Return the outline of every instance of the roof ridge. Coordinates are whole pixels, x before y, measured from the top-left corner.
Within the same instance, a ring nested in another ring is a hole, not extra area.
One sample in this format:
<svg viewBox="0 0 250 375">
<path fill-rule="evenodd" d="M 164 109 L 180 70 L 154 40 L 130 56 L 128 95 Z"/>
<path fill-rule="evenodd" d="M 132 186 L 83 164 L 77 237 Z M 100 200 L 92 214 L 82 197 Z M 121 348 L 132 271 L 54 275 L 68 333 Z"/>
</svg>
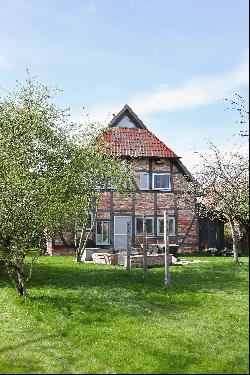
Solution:
<svg viewBox="0 0 250 375">
<path fill-rule="evenodd" d="M 162 145 L 166 147 L 178 158 L 179 158 L 175 152 L 171 149 L 162 141 L 151 131 L 148 129 L 146 130 L 153 135 Z"/>
</svg>

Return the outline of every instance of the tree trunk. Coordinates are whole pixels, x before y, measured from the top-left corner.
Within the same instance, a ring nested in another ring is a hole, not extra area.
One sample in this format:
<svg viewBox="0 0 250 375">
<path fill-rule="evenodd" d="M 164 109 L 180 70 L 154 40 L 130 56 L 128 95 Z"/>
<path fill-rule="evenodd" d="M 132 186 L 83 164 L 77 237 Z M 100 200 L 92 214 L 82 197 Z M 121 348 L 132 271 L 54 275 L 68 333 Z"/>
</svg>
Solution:
<svg viewBox="0 0 250 375">
<path fill-rule="evenodd" d="M 95 225 L 96 219 L 96 214 L 92 222 L 91 226 L 91 230 L 90 230 L 84 240 L 84 235 L 86 231 L 86 225 L 82 227 L 82 231 L 80 240 L 79 245 L 76 251 L 76 260 L 78 263 L 82 262 L 82 258 L 83 254 L 88 242 L 89 237 L 90 239 L 90 234 L 91 234 Z"/>
<path fill-rule="evenodd" d="M 82 250 L 84 242 L 84 236 L 86 227 L 86 223 L 85 222 L 82 226 L 81 235 L 79 243 L 78 248 L 76 248 L 76 262 L 79 263 L 81 262 L 81 258 Z"/>
<path fill-rule="evenodd" d="M 249 255 L 249 230 L 247 230 L 246 239 L 246 255 L 250 256 Z"/>
<path fill-rule="evenodd" d="M 17 265 L 12 262 L 7 262 L 6 265 L 9 276 L 15 287 L 19 295 L 19 296 L 23 297 L 27 295 L 27 281 L 25 278 L 24 272 L 23 269 L 23 265 Z"/>
<path fill-rule="evenodd" d="M 87 221 L 83 224 L 81 234 L 80 241 L 77 249 L 76 250 L 76 262 L 82 262 L 82 257 L 85 249 L 87 245 L 87 243 L 91 233 L 92 233 L 95 226 L 97 214 L 98 206 L 98 202 L 96 202 L 95 206 L 95 210 L 93 213 L 93 219 L 91 225 L 91 230 L 90 230 L 85 238 L 84 237 L 86 230 L 87 225 Z"/>
<path fill-rule="evenodd" d="M 79 263 L 81 262 L 81 255 L 77 250 L 76 257 L 76 262 Z"/>
<path fill-rule="evenodd" d="M 238 263 L 239 262 L 238 258 L 237 243 L 237 235 L 234 221 L 231 217 L 230 219 L 230 225 L 232 236 L 233 243 L 233 247 L 234 257 L 235 263 Z"/>
<path fill-rule="evenodd" d="M 23 297 L 27 295 L 26 281 L 24 275 L 23 271 L 20 267 L 16 272 L 17 272 L 18 280 L 18 291 L 19 295 Z"/>
</svg>

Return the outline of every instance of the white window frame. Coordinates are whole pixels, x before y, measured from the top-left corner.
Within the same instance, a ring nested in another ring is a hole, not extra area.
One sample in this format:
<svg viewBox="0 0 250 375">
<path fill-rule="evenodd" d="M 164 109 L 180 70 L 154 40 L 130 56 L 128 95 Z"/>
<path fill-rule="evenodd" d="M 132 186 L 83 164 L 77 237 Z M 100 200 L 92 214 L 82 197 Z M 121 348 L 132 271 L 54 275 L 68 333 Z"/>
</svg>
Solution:
<svg viewBox="0 0 250 375">
<path fill-rule="evenodd" d="M 140 190 L 149 190 L 149 172 L 143 172 L 143 171 L 139 173 L 140 179 Z M 142 187 L 141 180 L 141 176 L 143 175 L 147 175 L 147 187 Z"/>
<path fill-rule="evenodd" d="M 173 220 L 173 232 L 171 232 L 170 231 L 169 236 L 176 236 L 176 220 L 174 216 L 169 216 L 169 220 Z M 164 220 L 164 217 L 157 217 L 157 236 L 164 236 L 164 233 L 160 233 L 160 220 Z"/>
<path fill-rule="evenodd" d="M 110 245 L 110 221 L 106 220 L 100 220 L 96 221 L 96 245 Z M 103 243 L 103 224 L 106 223 L 108 224 L 108 242 Z M 102 242 L 98 242 L 97 237 L 98 236 L 97 231 L 98 223 L 102 223 Z"/>
<path fill-rule="evenodd" d="M 152 176 L 152 190 L 170 191 L 171 191 L 171 186 L 170 173 L 153 173 Z M 161 188 L 155 187 L 155 182 L 154 177 L 160 175 L 158 176 L 162 176 L 166 175 L 169 176 L 169 187 L 165 188 Z"/>
<path fill-rule="evenodd" d="M 154 235 L 154 217 L 152 216 L 145 216 L 145 220 L 150 219 L 152 220 L 152 231 L 153 229 L 152 233 L 148 234 L 146 232 L 146 236 L 149 237 L 153 237 Z M 144 218 L 141 216 L 139 216 L 135 218 L 135 235 L 138 236 L 143 236 L 143 233 L 138 233 L 137 230 L 137 220 L 140 219 L 142 220 Z"/>
</svg>

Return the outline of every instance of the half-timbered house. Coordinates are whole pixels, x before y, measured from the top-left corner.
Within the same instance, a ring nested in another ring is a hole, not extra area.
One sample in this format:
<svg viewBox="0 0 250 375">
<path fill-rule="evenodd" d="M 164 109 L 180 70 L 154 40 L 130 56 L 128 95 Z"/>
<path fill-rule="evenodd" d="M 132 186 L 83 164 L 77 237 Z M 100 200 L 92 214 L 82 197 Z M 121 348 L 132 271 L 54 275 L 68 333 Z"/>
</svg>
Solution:
<svg viewBox="0 0 250 375">
<path fill-rule="evenodd" d="M 92 235 L 90 247 L 95 247 L 112 250 L 127 249 L 127 223 L 131 222 L 132 234 L 132 247 L 141 247 L 143 233 L 143 214 L 146 220 L 146 232 L 148 244 L 154 243 L 163 244 L 164 225 L 163 216 L 165 210 L 167 210 L 170 218 L 170 243 L 180 246 L 178 252 L 193 252 L 199 250 L 199 224 L 193 212 L 184 200 L 179 199 L 181 193 L 187 189 L 188 179 L 192 177 L 181 161 L 179 156 L 160 140 L 149 130 L 127 104 L 113 119 L 110 124 L 110 130 L 105 133 L 107 144 L 107 151 L 112 155 L 117 155 L 131 164 L 134 174 L 135 193 L 133 197 L 123 197 L 113 189 L 102 192 L 98 206 L 97 219 Z M 50 243 L 48 249 L 51 254 L 73 253 L 73 239 L 68 233 L 68 237 L 59 236 Z"/>
</svg>

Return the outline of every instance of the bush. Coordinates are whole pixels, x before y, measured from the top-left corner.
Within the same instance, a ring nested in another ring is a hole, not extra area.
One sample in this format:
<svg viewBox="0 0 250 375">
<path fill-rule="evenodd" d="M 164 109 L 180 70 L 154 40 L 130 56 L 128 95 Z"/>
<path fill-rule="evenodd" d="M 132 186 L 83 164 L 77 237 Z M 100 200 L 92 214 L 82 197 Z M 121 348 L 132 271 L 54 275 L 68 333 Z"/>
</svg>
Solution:
<svg viewBox="0 0 250 375">
<path fill-rule="evenodd" d="M 5 266 L 4 262 L 0 260 L 0 272 L 1 274 L 4 270 Z"/>
</svg>

